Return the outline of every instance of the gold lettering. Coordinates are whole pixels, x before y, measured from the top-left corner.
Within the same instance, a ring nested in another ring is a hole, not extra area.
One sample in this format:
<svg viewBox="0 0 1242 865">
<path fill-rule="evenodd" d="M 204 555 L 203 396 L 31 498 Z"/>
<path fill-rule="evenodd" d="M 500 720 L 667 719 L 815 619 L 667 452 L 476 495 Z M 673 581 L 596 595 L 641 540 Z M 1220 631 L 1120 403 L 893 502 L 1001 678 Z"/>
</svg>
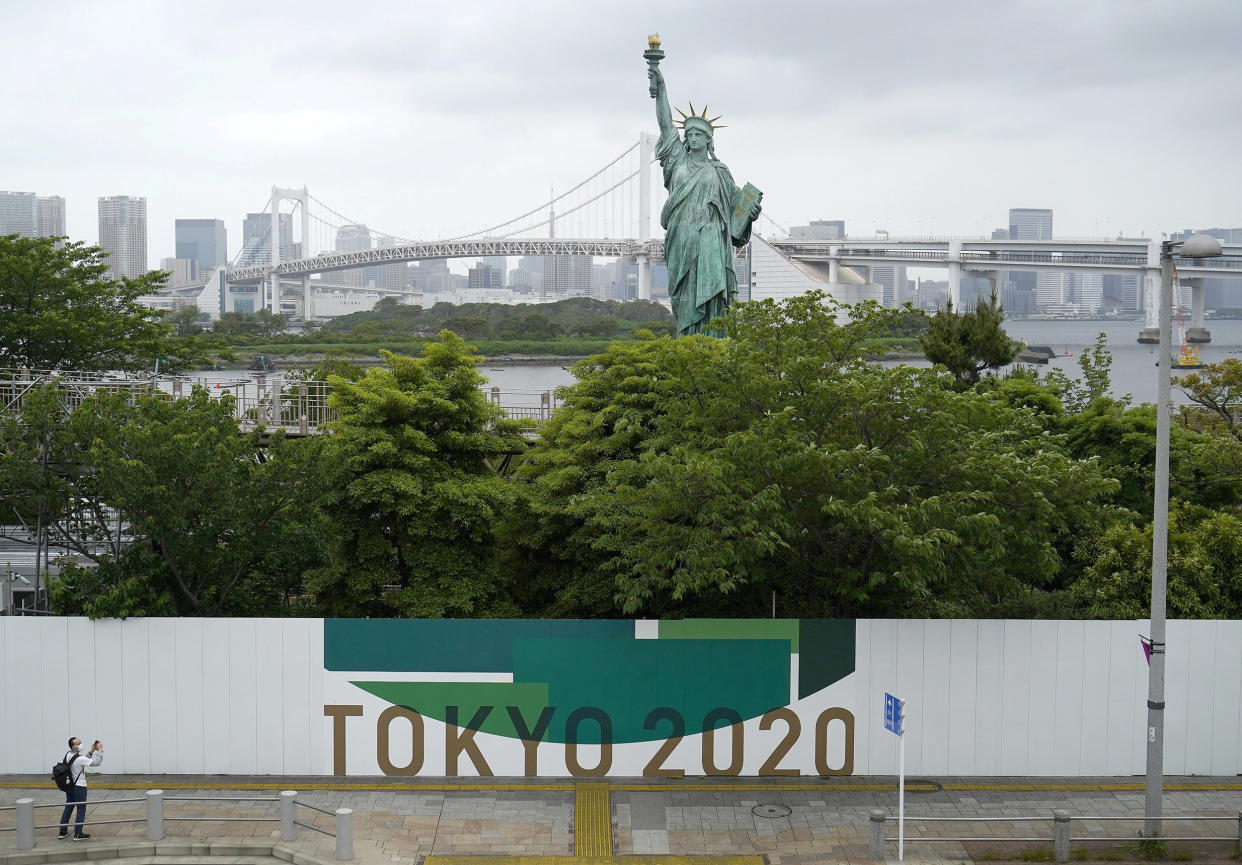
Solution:
<svg viewBox="0 0 1242 865">
<path fill-rule="evenodd" d="M 549 726 L 555 710 L 555 707 L 544 707 L 532 731 L 528 728 L 518 706 L 507 706 L 507 711 L 524 749 L 524 777 L 534 777 L 538 775 L 537 752 Z"/>
<path fill-rule="evenodd" d="M 380 715 L 377 722 L 377 761 L 382 772 L 388 776 L 410 776 L 418 774 L 424 763 L 424 725 L 422 717 L 419 713 L 406 707 L 394 705 L 384 710 Z M 390 732 L 391 722 L 398 718 L 405 718 L 410 722 L 412 753 L 410 763 L 405 766 L 395 766 L 390 759 Z"/>
<path fill-rule="evenodd" d="M 481 726 L 493 707 L 484 705 L 478 709 L 464 732 L 459 730 L 458 723 L 459 706 L 446 706 L 445 758 L 446 776 L 453 777 L 458 776 L 457 761 L 460 754 L 466 752 L 480 777 L 492 777 L 493 773 L 474 740 L 474 735 Z"/>
<path fill-rule="evenodd" d="M 854 715 L 846 709 L 839 707 L 833 707 L 822 712 L 816 721 L 815 756 L 817 771 L 822 776 L 852 776 L 854 756 Z M 828 724 L 835 719 L 841 721 L 845 729 L 844 758 L 842 766 L 838 769 L 833 769 L 828 766 L 827 755 L 827 740 Z"/>
<path fill-rule="evenodd" d="M 333 775 L 342 776 L 346 774 L 346 717 L 362 717 L 364 708 L 360 705 L 324 705 L 324 716 L 333 718 Z"/>
</svg>

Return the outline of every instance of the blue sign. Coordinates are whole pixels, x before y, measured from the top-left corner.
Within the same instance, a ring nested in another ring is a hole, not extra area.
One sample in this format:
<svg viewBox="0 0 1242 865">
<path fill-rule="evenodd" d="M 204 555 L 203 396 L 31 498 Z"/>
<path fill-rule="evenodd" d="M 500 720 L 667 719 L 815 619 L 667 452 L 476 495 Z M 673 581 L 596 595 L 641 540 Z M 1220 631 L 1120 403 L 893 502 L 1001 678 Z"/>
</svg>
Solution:
<svg viewBox="0 0 1242 865">
<path fill-rule="evenodd" d="M 899 736 L 903 735 L 904 709 L 904 702 L 891 694 L 885 693 L 884 725 L 886 729 Z"/>
</svg>

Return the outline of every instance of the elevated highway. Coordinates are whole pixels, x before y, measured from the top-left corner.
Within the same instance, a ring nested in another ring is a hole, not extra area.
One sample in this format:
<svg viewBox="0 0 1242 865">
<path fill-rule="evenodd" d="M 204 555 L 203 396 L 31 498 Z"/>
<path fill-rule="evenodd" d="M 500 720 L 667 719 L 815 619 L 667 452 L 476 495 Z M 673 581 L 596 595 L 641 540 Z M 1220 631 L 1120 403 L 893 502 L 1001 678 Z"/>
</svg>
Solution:
<svg viewBox="0 0 1242 865">
<path fill-rule="evenodd" d="M 950 238 L 907 238 L 885 239 L 845 238 L 827 241 L 780 239 L 770 241 L 787 256 L 801 260 L 828 263 L 831 282 L 839 266 L 904 265 L 918 267 L 943 267 L 947 270 L 950 298 L 956 305 L 961 301 L 960 282 L 962 276 L 987 278 L 997 285 L 1003 272 L 1010 270 L 1067 273 L 1077 272 L 1137 275 L 1148 320 L 1139 341 L 1156 341 L 1156 312 L 1158 308 L 1160 242 L 1146 239 L 1090 239 L 1006 240 Z M 1204 295 L 1203 278 L 1242 278 L 1242 245 L 1225 244 L 1222 257 L 1201 259 L 1176 258 L 1178 277 L 1189 283 L 1192 292 L 1190 341 L 1210 342 L 1210 335 L 1203 326 Z"/>
</svg>

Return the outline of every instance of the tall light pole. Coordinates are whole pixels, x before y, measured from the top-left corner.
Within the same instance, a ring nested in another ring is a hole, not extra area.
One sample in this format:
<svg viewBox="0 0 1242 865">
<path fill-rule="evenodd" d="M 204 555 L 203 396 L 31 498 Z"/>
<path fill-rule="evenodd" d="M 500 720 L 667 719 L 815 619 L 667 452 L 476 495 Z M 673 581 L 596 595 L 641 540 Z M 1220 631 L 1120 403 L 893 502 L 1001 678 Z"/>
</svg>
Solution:
<svg viewBox="0 0 1242 865">
<path fill-rule="evenodd" d="M 1177 254 L 1184 258 L 1202 258 L 1222 255 L 1220 243 L 1210 235 L 1196 234 L 1181 242 L 1163 241 L 1160 254 L 1161 280 L 1159 315 L 1158 395 L 1153 520 L 1151 610 L 1151 653 L 1149 668 L 1145 794 L 1145 837 L 1160 835 L 1162 816 L 1166 605 L 1169 496 L 1169 462 L 1171 415 L 1171 327 L 1173 291 L 1173 256 Z"/>
</svg>

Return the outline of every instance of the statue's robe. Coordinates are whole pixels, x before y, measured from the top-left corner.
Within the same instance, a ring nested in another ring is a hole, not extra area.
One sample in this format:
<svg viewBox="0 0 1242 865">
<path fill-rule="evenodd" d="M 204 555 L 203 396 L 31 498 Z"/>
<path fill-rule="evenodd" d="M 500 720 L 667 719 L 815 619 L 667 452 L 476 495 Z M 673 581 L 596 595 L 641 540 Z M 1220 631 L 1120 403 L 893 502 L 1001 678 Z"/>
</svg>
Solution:
<svg viewBox="0 0 1242 865">
<path fill-rule="evenodd" d="M 740 192 L 727 167 L 711 157 L 704 165 L 694 165 L 680 137 L 671 130 L 661 137 L 655 154 L 663 167 L 664 185 L 669 194 L 661 214 L 661 224 L 665 231 L 665 257 L 668 269 L 669 292 L 679 336 L 701 332 L 712 319 L 722 316 L 736 298 L 737 283 L 732 247 L 745 245 L 750 239 L 749 221 L 742 237 L 730 237 L 730 214 Z"/>
</svg>

